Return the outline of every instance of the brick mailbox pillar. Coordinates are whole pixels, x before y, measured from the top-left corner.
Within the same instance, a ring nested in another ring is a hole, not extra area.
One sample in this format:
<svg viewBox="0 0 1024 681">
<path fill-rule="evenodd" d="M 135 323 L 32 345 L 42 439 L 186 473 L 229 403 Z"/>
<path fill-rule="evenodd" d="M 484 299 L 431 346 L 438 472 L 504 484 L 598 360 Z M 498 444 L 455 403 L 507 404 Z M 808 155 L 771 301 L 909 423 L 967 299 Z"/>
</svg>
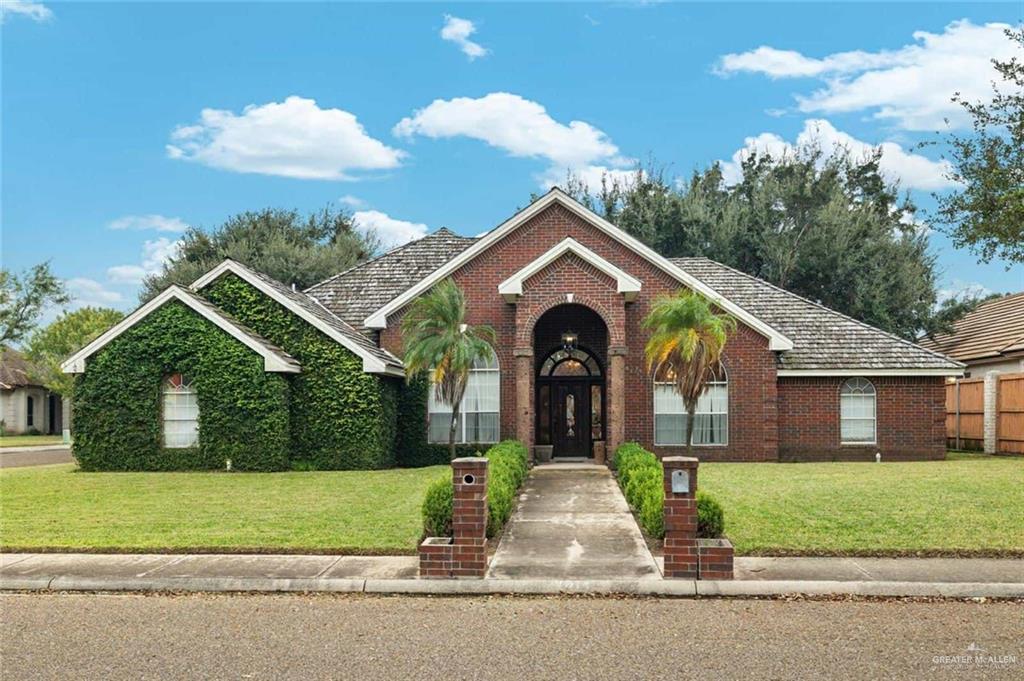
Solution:
<svg viewBox="0 0 1024 681">
<path fill-rule="evenodd" d="M 665 537 L 664 542 L 664 577 L 669 578 L 697 579 L 699 574 L 699 564 L 697 534 L 698 522 L 696 500 L 698 459 L 691 457 L 674 456 L 663 458 L 664 510 Z M 673 478 L 676 482 L 674 492 Z"/>
<path fill-rule="evenodd" d="M 456 458 L 451 463 L 453 479 L 453 502 L 452 521 L 453 537 L 428 537 L 419 546 L 420 576 L 436 578 L 459 577 L 482 577 L 486 571 L 487 561 L 486 533 L 488 509 L 487 502 L 488 459 L 479 457 Z"/>
</svg>

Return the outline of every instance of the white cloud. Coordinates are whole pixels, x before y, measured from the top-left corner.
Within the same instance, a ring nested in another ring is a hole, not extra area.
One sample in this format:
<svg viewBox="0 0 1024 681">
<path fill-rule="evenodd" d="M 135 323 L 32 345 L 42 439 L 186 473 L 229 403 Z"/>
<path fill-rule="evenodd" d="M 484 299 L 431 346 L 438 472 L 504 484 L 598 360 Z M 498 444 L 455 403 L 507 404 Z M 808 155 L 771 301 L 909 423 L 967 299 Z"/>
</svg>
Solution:
<svg viewBox="0 0 1024 681">
<path fill-rule="evenodd" d="M 632 184 L 637 172 L 635 168 L 614 168 L 603 165 L 588 165 L 572 169 L 573 174 L 584 183 L 591 192 L 600 190 L 603 177 L 610 184 L 616 181 L 623 185 L 628 185 Z M 552 167 L 543 173 L 537 176 L 540 185 L 545 188 L 557 185 L 562 186 L 567 178 L 565 168 Z"/>
<path fill-rule="evenodd" d="M 164 264 L 177 255 L 182 243 L 163 237 L 153 240 L 147 240 L 143 245 L 141 263 L 112 266 L 107 271 L 107 276 L 112 283 L 137 285 L 142 283 L 145 276 L 158 273 Z"/>
<path fill-rule="evenodd" d="M 459 46 L 462 52 L 472 61 L 489 53 L 488 49 L 469 39 L 476 31 L 476 26 L 472 21 L 449 15 L 445 15 L 445 25 L 441 30 L 440 35 L 443 40 L 452 42 Z"/>
<path fill-rule="evenodd" d="M 193 161 L 216 168 L 245 173 L 255 173 L 303 179 L 352 180 L 351 171 L 392 169 L 399 166 L 405 153 L 369 136 L 353 114 L 340 109 L 321 109 L 314 100 L 291 95 L 285 101 L 247 106 L 239 115 L 227 110 L 203 109 L 198 125 L 176 127 L 171 136 L 172 143 L 166 146 L 168 157 Z"/>
<path fill-rule="evenodd" d="M 103 284 L 92 279 L 81 277 L 77 277 L 64 281 L 72 298 L 71 308 L 75 308 L 87 306 L 106 306 L 115 305 L 124 301 L 124 297 L 118 292 L 107 289 Z"/>
<path fill-rule="evenodd" d="M 18 15 L 25 16 L 35 21 L 40 22 L 47 21 L 53 18 L 54 14 L 50 9 L 41 3 L 33 2 L 30 0 L 0 0 L 0 22 L 4 21 L 10 15 Z"/>
<path fill-rule="evenodd" d="M 731 160 L 721 162 L 724 181 L 730 185 L 742 180 L 742 161 L 754 151 L 778 157 L 795 153 L 796 149 L 814 145 L 828 153 L 846 153 L 856 160 L 871 154 L 877 148 L 881 149 L 880 171 L 890 181 L 899 181 L 902 187 L 924 190 L 941 190 L 955 185 L 944 176 L 951 168 L 946 160 L 935 161 L 919 154 L 911 153 L 895 142 L 885 142 L 875 145 L 859 140 L 844 132 L 837 130 L 829 121 L 822 119 L 811 119 L 806 121 L 794 144 L 773 133 L 766 132 L 745 139 L 744 146 L 733 154 Z"/>
<path fill-rule="evenodd" d="M 355 208 L 361 207 L 366 205 L 365 201 L 355 196 L 351 195 L 346 195 L 339 198 L 339 202 L 347 206 Z"/>
<path fill-rule="evenodd" d="M 913 32 L 915 43 L 877 52 L 851 51 L 814 58 L 794 51 L 762 46 L 748 52 L 723 56 L 715 67 L 720 76 L 743 72 L 762 74 L 772 78 L 812 77 L 823 81 L 824 86 L 808 95 L 796 95 L 798 107 L 803 112 L 839 113 L 870 110 L 876 118 L 887 120 L 906 130 L 933 130 L 944 126 L 947 118 L 954 127 L 966 126 L 970 121 L 959 105 L 949 100 L 956 91 L 967 101 L 990 101 L 992 96 L 990 82 L 998 77 L 990 60 L 1006 60 L 1020 53 L 1003 31 L 1011 26 L 1002 23 L 974 24 L 965 19 L 948 24 L 942 33 Z"/>
<path fill-rule="evenodd" d="M 365 231 L 375 232 L 379 239 L 383 248 L 388 249 L 395 247 L 425 236 L 428 230 L 427 225 L 396 219 L 378 210 L 365 210 L 354 212 L 353 217 L 359 228 Z"/>
<path fill-rule="evenodd" d="M 546 158 L 553 166 L 539 178 L 542 182 L 554 177 L 564 180 L 565 170 L 591 173 L 601 164 L 621 171 L 633 165 L 633 161 L 619 155 L 619 149 L 604 132 L 584 121 L 574 120 L 565 125 L 553 119 L 541 104 L 507 92 L 496 92 L 477 98 L 462 97 L 449 100 L 436 100 L 426 107 L 401 120 L 393 129 L 395 135 L 405 138 L 420 135 L 435 139 L 464 136 L 479 140 L 517 157 Z"/>
<path fill-rule="evenodd" d="M 168 217 L 157 214 L 148 214 L 146 215 L 127 215 L 112 221 L 108 224 L 108 228 L 115 230 L 182 232 L 186 230 L 188 225 L 178 217 Z"/>
<path fill-rule="evenodd" d="M 953 279 L 950 283 L 950 287 L 940 288 L 937 292 L 937 304 L 941 304 L 947 300 L 955 298 L 956 299 L 963 300 L 971 298 L 984 297 L 992 294 L 992 291 L 985 286 L 977 282 L 968 282 L 961 279 Z"/>
</svg>

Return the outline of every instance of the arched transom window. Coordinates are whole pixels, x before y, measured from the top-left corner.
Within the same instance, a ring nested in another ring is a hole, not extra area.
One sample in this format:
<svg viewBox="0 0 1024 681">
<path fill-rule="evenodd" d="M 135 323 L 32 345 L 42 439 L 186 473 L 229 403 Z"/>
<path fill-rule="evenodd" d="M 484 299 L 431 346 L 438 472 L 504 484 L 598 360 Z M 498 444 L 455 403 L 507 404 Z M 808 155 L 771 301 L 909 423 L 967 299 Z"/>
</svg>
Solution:
<svg viewBox="0 0 1024 681">
<path fill-rule="evenodd" d="M 728 441 L 728 378 L 724 367 L 720 364 L 697 402 L 692 440 L 694 445 L 726 445 Z M 687 415 L 684 401 L 674 387 L 674 371 L 670 363 L 661 365 L 655 375 L 654 399 L 655 445 L 686 445 Z"/>
<path fill-rule="evenodd" d="M 164 380 L 162 388 L 163 434 L 164 446 L 168 448 L 184 448 L 198 445 L 199 431 L 198 425 L 199 407 L 192 377 L 181 373 L 174 373 L 167 376 Z"/>
<path fill-rule="evenodd" d="M 581 348 L 555 350 L 549 355 L 542 364 L 539 373 L 539 377 L 574 376 L 590 376 L 597 377 L 601 376 L 601 367 L 596 358 L 586 350 Z"/>
<path fill-rule="evenodd" d="M 840 410 L 841 444 L 874 444 L 876 440 L 876 391 L 872 383 L 865 378 L 857 377 L 849 379 L 843 383 L 840 393 Z"/>
<path fill-rule="evenodd" d="M 493 352 L 489 358 L 475 361 L 470 371 L 464 396 L 460 406 L 456 426 L 456 443 L 495 443 L 499 440 L 500 430 L 500 373 L 497 358 Z M 451 421 L 451 406 L 437 400 L 433 388 L 430 388 L 428 402 L 428 440 L 432 443 L 448 444 L 449 439 L 449 429 Z"/>
</svg>

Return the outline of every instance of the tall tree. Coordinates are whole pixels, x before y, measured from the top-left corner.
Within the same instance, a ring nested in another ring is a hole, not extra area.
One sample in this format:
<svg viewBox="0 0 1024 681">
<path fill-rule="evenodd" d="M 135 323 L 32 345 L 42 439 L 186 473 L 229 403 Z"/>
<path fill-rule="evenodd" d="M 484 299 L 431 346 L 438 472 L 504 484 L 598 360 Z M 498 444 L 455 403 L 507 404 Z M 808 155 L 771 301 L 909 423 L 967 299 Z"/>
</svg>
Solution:
<svg viewBox="0 0 1024 681">
<path fill-rule="evenodd" d="M 716 314 L 707 299 L 697 293 L 681 292 L 675 295 L 658 297 L 642 323 L 651 333 L 645 348 L 645 355 L 648 371 L 654 373 L 666 362 L 671 368 L 670 377 L 678 394 L 682 397 L 687 413 L 686 436 L 687 455 L 692 454 L 692 440 L 697 402 L 718 369 L 725 344 L 736 323 L 732 316 Z"/>
<path fill-rule="evenodd" d="M 350 214 L 329 207 L 304 216 L 296 211 L 271 208 L 235 215 L 210 232 L 191 226 L 185 234 L 178 254 L 163 266 L 162 271 L 145 279 L 140 297 L 144 301 L 150 299 L 172 283 L 188 285 L 226 258 L 231 258 L 283 282 L 304 288 L 346 269 L 369 257 L 379 246 L 375 235 L 358 230 Z"/>
<path fill-rule="evenodd" d="M 812 142 L 781 156 L 752 152 L 742 163 L 742 179 L 727 185 L 719 165 L 695 173 L 686 181 L 674 178 L 652 163 L 627 182 L 606 182 L 589 203 L 610 220 L 668 257 L 704 256 L 763 279 L 836 310 L 906 338 L 913 338 L 930 325 L 936 298 L 935 256 L 929 252 L 926 233 L 914 223 L 915 205 L 879 173 L 879 152 L 853 159 L 845 150 L 826 150 Z M 576 197 L 591 193 L 579 183 L 571 186 Z"/>
<path fill-rule="evenodd" d="M 63 305 L 71 301 L 64 283 L 51 272 L 48 262 L 35 266 L 20 274 L 15 274 L 6 269 L 0 269 L 0 346 L 18 344 L 32 331 L 47 305 Z"/>
<path fill-rule="evenodd" d="M 1006 62 L 992 61 L 1003 82 L 1001 86 L 993 83 L 994 95 L 990 103 L 965 101 L 958 92 L 952 99 L 963 107 L 973 120 L 972 135 L 947 134 L 945 140 L 952 169 L 947 176 L 961 187 L 946 195 L 936 195 L 938 221 L 957 247 L 967 247 L 984 262 L 1000 258 L 1012 263 L 1024 263 L 1024 62 L 1015 57 Z M 1007 36 L 1024 50 L 1024 28 L 1015 31 L 1007 30 Z"/>
<path fill-rule="evenodd" d="M 492 357 L 495 332 L 490 326 L 483 325 L 473 326 L 466 323 L 466 303 L 463 291 L 450 279 L 446 279 L 412 304 L 402 321 L 402 328 L 406 376 L 409 381 L 422 374 L 429 375 L 437 401 L 450 406 L 452 410 L 449 431 L 450 458 L 455 459 L 455 442 L 459 411 L 471 368 L 476 360 Z"/>
<path fill-rule="evenodd" d="M 117 310 L 107 308 L 86 307 L 70 312 L 65 312 L 53 322 L 44 328 L 38 329 L 30 336 L 26 345 L 26 353 L 41 373 L 33 378 L 52 391 L 65 396 L 70 396 L 73 383 L 73 377 L 60 371 L 60 364 L 70 356 L 122 319 L 125 315 Z"/>
</svg>

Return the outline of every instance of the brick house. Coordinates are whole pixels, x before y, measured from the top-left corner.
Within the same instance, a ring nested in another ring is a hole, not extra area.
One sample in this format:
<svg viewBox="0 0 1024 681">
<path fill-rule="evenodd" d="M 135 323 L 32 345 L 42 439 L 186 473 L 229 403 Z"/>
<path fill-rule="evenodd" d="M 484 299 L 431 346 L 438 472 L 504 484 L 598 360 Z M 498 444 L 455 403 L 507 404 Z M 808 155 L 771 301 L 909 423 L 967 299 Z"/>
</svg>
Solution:
<svg viewBox="0 0 1024 681">
<path fill-rule="evenodd" d="M 944 380 L 964 373 L 962 364 L 703 257 L 666 259 L 555 188 L 484 235 L 470 239 L 442 229 L 299 292 L 228 260 L 191 286 L 197 296 L 224 275 L 238 276 L 363 359 L 363 370 L 387 382 L 400 382 L 402 349 L 400 323 L 409 302 L 449 276 L 465 291 L 470 324 L 490 324 L 498 334 L 494 358 L 474 368 L 459 422 L 459 441 L 476 444 L 514 437 L 528 444 L 536 457 L 588 457 L 634 440 L 664 457 L 684 452 L 685 415 L 681 401 L 662 380 L 670 367 L 659 367 L 652 376 L 644 367 L 642 322 L 656 296 L 687 289 L 702 293 L 739 322 L 727 345 L 721 369 L 698 406 L 693 441 L 700 459 L 763 461 L 823 459 L 873 459 L 879 451 L 886 459 L 927 459 L 944 457 Z M 430 399 L 418 424 L 430 442 L 446 441 L 450 410 Z M 66 371 L 87 372 L 87 360 L 140 319 L 131 316 L 67 361 Z M 276 343 L 275 352 L 293 351 L 252 319 L 243 319 L 247 326 Z M 223 320 L 229 325 L 237 311 L 227 309 Z M 292 357 L 301 375 L 303 358 Z"/>
</svg>

